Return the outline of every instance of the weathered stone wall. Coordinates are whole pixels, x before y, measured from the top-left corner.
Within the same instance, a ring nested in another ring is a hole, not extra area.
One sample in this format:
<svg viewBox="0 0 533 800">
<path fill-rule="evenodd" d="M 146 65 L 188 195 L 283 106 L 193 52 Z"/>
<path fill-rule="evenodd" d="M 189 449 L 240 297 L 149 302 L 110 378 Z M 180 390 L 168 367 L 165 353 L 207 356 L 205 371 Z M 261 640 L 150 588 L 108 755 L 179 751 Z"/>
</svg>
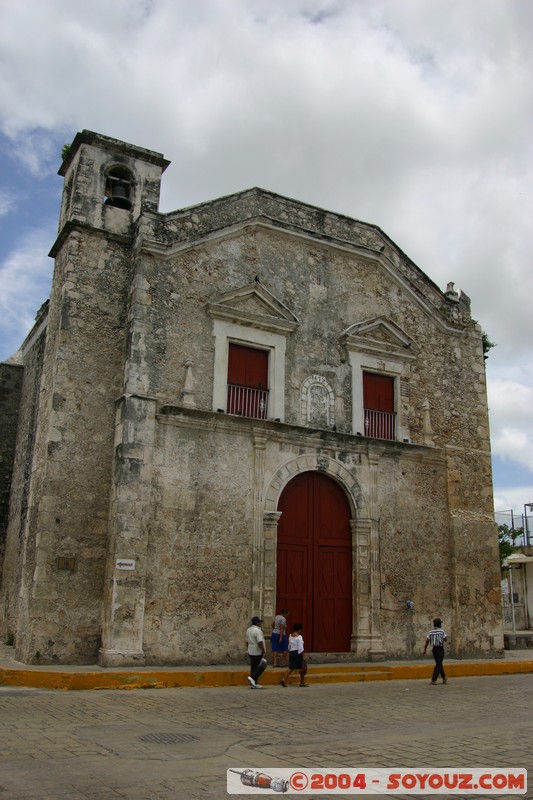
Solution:
<svg viewBox="0 0 533 800">
<path fill-rule="evenodd" d="M 252 581 L 252 538 L 254 521 L 253 490 L 250 479 L 253 474 L 253 446 L 250 423 L 243 426 L 242 433 L 216 431 L 216 420 L 210 424 L 200 417 L 190 419 L 190 425 L 175 424 L 171 417 L 158 423 L 152 501 L 153 514 L 148 543 L 144 646 L 148 663 L 213 663 L 243 659 L 244 648 L 243 632 L 250 617 L 250 600 Z"/>
<path fill-rule="evenodd" d="M 491 471 L 490 456 L 475 452 L 447 447 L 449 504 L 450 508 L 450 543 L 451 565 L 450 575 L 453 603 L 453 638 L 456 644 L 456 653 L 461 656 L 473 655 L 485 652 L 489 647 L 502 648 L 503 644 L 496 622 L 502 621 L 498 534 L 492 511 L 492 498 L 489 494 Z"/>
<path fill-rule="evenodd" d="M 431 625 L 431 620 L 438 615 L 450 622 L 451 607 L 448 514 L 446 498 L 446 463 L 440 451 L 401 453 L 390 447 L 384 448 L 380 463 L 378 513 L 380 534 L 381 596 L 384 640 L 388 654 L 413 657 L 420 652 L 425 634 Z M 410 599 L 415 607 L 411 611 L 407 604 Z"/>
<path fill-rule="evenodd" d="M 415 361 L 410 365 L 408 393 L 401 400 L 413 441 L 423 442 L 423 402 L 429 400 L 435 448 L 412 456 L 406 446 L 387 444 L 379 453 L 378 501 L 374 511 L 379 519 L 383 636 L 388 654 L 403 657 L 415 654 L 434 615 L 440 614 L 454 629 L 456 652 L 489 652 L 494 646 L 493 634 L 498 630 L 497 583 L 494 531 L 483 515 L 491 504 L 490 461 L 481 335 L 463 307 L 455 312 L 455 330 L 441 326 L 388 277 L 382 267 L 349 254 L 266 230 L 254 230 L 161 260 L 153 256 L 144 259 L 142 270 L 150 305 L 146 307 L 146 351 L 154 355 L 147 367 L 151 394 L 177 406 L 185 380 L 185 361 L 193 361 L 196 408 L 210 409 L 214 369 L 211 322 L 206 305 L 215 296 L 254 281 L 255 276 L 300 319 L 299 327 L 287 337 L 285 424 L 302 425 L 300 387 L 309 375 L 319 373 L 333 386 L 337 401 L 336 430 L 351 432 L 351 396 L 353 376 L 341 340 L 342 331 L 364 318 L 384 316 L 394 321 L 415 343 Z M 254 508 L 253 451 L 244 438 L 212 433 L 209 447 L 201 435 L 182 428 L 169 457 L 165 442 L 156 445 L 157 458 L 178 458 L 171 468 L 157 465 L 154 488 L 159 515 L 152 525 L 151 536 L 163 524 L 162 541 L 169 535 L 174 542 L 171 575 L 159 591 L 161 601 L 148 597 L 165 574 L 160 558 L 148 569 L 146 650 L 148 659 L 186 659 L 190 647 L 200 648 L 202 658 L 212 658 L 221 624 L 230 643 L 239 641 L 242 611 L 247 595 L 247 572 L 254 572 L 251 558 Z M 470 616 L 480 621 L 475 641 L 451 622 L 457 615 L 454 546 L 450 541 L 453 505 L 480 515 L 480 524 L 470 538 L 487 556 L 479 570 L 467 571 Z M 455 455 L 468 453 L 469 465 L 458 477 L 440 447 L 448 442 Z M 178 609 L 203 608 L 204 599 L 194 587 L 204 584 L 217 587 L 210 611 L 195 614 Z M 182 571 L 178 554 L 184 548 L 194 554 Z M 215 658 L 231 658 L 231 650 L 221 641 Z M 206 553 L 197 572 L 193 567 L 204 544 Z M 209 563 L 214 541 L 221 563 Z M 224 577 L 227 583 L 223 602 L 216 602 Z M 232 572 L 223 565 L 235 550 Z M 182 620 L 171 634 L 173 615 Z M 191 613 L 196 620 L 190 629 L 185 621 Z M 407 611 L 407 599 L 414 601 L 414 612 Z M 166 622 L 161 622 L 161 604 L 165 605 Z M 231 482 L 216 487 L 221 475 Z M 220 523 L 229 512 L 230 525 Z"/>
<path fill-rule="evenodd" d="M 41 662 L 58 660 L 83 663 L 94 659 L 100 639 L 103 572 L 107 550 L 107 529 L 113 448 L 113 425 L 116 398 L 122 387 L 125 322 L 125 302 L 129 265 L 129 251 L 97 234 L 82 236 L 74 230 L 57 259 L 50 308 L 37 429 L 33 449 L 34 464 L 28 501 L 28 514 L 22 534 L 24 543 L 23 602 L 19 608 L 16 640 L 17 656 L 25 661 L 34 660 L 37 652 Z"/>
<path fill-rule="evenodd" d="M 306 452 L 337 459 L 349 470 L 369 504 L 370 513 L 378 516 L 379 540 L 381 630 L 387 657 L 416 657 L 435 616 L 440 614 L 449 633 L 451 652 L 458 655 L 494 653 L 499 609 L 493 598 L 498 585 L 483 558 L 476 567 L 472 552 L 464 567 L 464 585 L 461 596 L 478 621 L 475 640 L 457 629 L 453 582 L 454 573 L 446 490 L 446 460 L 442 452 L 428 448 L 400 447 L 393 443 L 374 443 L 328 434 L 321 442 L 301 428 L 289 426 L 283 433 L 274 424 L 224 418 L 200 412 L 170 409 L 158 417 L 147 567 L 144 644 L 147 663 L 212 663 L 237 661 L 241 658 L 243 630 L 250 615 L 259 609 L 252 604 L 254 576 L 254 538 L 261 521 L 267 484 L 283 464 Z M 460 530 L 459 539 L 476 542 L 489 553 L 489 531 Z M 258 470 L 254 441 L 260 433 L 266 444 L 263 466 Z M 378 464 L 375 506 L 369 457 Z M 415 605 L 411 611 L 407 606 L 407 599 Z"/>
<path fill-rule="evenodd" d="M 7 530 L 1 589 L 1 602 L 3 613 L 1 619 L 2 633 L 15 636 L 17 628 L 19 595 L 22 576 L 22 565 L 25 546 L 24 533 L 29 511 L 30 488 L 33 462 L 33 454 L 39 409 L 39 399 L 42 375 L 44 349 L 46 340 L 46 330 L 36 330 L 25 356 L 20 395 L 16 444 L 14 457 Z"/>
<path fill-rule="evenodd" d="M 287 385 L 285 422 L 301 424 L 300 387 L 309 374 L 320 373 L 332 384 L 337 400 L 336 430 L 351 432 L 351 369 L 341 335 L 350 325 L 368 318 L 385 316 L 398 325 L 414 341 L 416 358 L 408 380 L 408 396 L 403 400 L 406 421 L 414 441 L 422 442 L 423 402 L 428 398 L 436 445 L 453 444 L 488 451 L 489 444 L 483 363 L 481 352 L 481 333 L 470 320 L 460 331 L 447 331 L 424 312 L 403 290 L 388 279 L 386 271 L 379 265 L 365 262 L 356 256 L 270 232 L 246 232 L 240 237 L 204 245 L 167 259 L 145 258 L 142 267 L 151 303 L 146 314 L 148 347 L 152 356 L 146 365 L 151 392 L 163 402 L 178 404 L 184 384 L 186 359 L 192 359 L 197 408 L 212 408 L 213 374 L 212 321 L 207 314 L 207 303 L 221 293 L 254 281 L 257 274 L 262 284 L 292 310 L 301 323 L 287 339 Z"/>
<path fill-rule="evenodd" d="M 9 500 L 11 488 L 20 403 L 22 389 L 23 369 L 21 365 L 5 363 L 0 363 L 0 588 L 9 511 Z"/>
<path fill-rule="evenodd" d="M 291 232 L 298 236 L 309 234 L 315 239 L 315 246 L 321 243 L 349 250 L 356 246 L 370 257 L 380 257 L 390 265 L 392 272 L 398 272 L 410 282 L 414 293 L 425 299 L 433 309 L 445 314 L 451 322 L 469 317 L 469 304 L 461 303 L 450 306 L 443 302 L 443 296 L 439 288 L 377 227 L 256 188 L 165 215 L 144 215 L 139 231 L 143 239 L 171 247 L 188 243 L 196 243 L 213 238 L 213 234 L 233 226 L 242 228 L 248 220 L 267 222 L 282 231 Z"/>
</svg>

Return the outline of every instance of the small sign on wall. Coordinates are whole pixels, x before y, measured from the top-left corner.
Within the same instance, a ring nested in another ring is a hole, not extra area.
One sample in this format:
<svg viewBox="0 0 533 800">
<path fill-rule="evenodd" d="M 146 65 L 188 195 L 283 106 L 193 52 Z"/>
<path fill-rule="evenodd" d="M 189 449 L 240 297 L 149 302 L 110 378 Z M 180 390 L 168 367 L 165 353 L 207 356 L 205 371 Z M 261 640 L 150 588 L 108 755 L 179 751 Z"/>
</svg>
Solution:
<svg viewBox="0 0 533 800">
<path fill-rule="evenodd" d="M 135 570 L 135 565 L 136 563 L 134 559 L 117 558 L 115 565 L 116 569 L 121 570 L 128 570 L 130 571 Z"/>
<path fill-rule="evenodd" d="M 74 571 L 76 568 L 76 561 L 75 557 L 59 556 L 56 560 L 56 565 L 58 570 L 67 571 Z"/>
</svg>

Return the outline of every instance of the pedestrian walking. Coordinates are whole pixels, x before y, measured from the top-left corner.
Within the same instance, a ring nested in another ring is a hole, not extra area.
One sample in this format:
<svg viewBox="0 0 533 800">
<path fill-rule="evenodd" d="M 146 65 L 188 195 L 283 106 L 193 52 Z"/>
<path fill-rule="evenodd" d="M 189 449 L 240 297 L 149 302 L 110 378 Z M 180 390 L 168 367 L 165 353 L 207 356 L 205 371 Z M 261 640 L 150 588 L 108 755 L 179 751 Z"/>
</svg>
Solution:
<svg viewBox="0 0 533 800">
<path fill-rule="evenodd" d="M 288 650 L 287 624 L 286 615 L 289 613 L 288 609 L 281 609 L 281 612 L 275 616 L 272 625 L 272 634 L 271 638 L 273 661 L 273 668 L 281 667 L 287 668 Z M 281 654 L 281 664 L 278 663 Z"/>
<path fill-rule="evenodd" d="M 251 618 L 251 623 L 246 632 L 247 651 L 250 662 L 250 674 L 247 678 L 252 688 L 257 689 L 263 688 L 258 682 L 259 678 L 265 670 L 267 664 L 264 635 L 261 626 L 263 620 L 257 616 Z"/>
<path fill-rule="evenodd" d="M 302 623 L 294 623 L 292 631 L 289 637 L 288 646 L 288 669 L 281 681 L 282 687 L 287 687 L 290 676 L 294 670 L 298 670 L 300 675 L 299 687 L 306 687 L 309 685 L 305 682 L 305 678 L 307 671 L 307 665 L 305 659 L 304 641 L 302 634 Z"/>
<path fill-rule="evenodd" d="M 435 662 L 432 678 L 430 684 L 435 685 L 439 676 L 441 676 L 443 684 L 447 683 L 447 679 L 445 673 L 443 665 L 444 653 L 444 643 L 447 639 L 446 634 L 442 628 L 442 622 L 440 618 L 433 619 L 433 627 L 427 635 L 423 652 L 424 656 L 429 645 L 432 647 L 432 651 Z"/>
</svg>

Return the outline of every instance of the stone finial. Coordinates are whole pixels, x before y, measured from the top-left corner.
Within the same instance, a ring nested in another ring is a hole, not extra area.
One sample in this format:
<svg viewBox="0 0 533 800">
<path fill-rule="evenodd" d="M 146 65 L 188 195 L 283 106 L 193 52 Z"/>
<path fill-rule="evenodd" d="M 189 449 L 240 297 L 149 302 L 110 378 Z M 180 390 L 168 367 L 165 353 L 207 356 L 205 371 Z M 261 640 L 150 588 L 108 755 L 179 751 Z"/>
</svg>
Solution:
<svg viewBox="0 0 533 800">
<path fill-rule="evenodd" d="M 455 286 L 454 282 L 449 282 L 445 293 L 445 297 L 449 300 L 453 302 L 459 302 L 459 293 L 455 290 Z"/>
<path fill-rule="evenodd" d="M 428 446 L 434 446 L 433 436 L 434 432 L 432 428 L 430 416 L 430 406 L 429 401 L 426 397 L 422 404 L 422 421 L 423 443 Z"/>
<path fill-rule="evenodd" d="M 187 359 L 185 363 L 186 371 L 184 387 L 182 394 L 182 405 L 191 408 L 196 408 L 194 385 L 194 380 L 192 370 L 194 363 L 191 359 Z"/>
</svg>

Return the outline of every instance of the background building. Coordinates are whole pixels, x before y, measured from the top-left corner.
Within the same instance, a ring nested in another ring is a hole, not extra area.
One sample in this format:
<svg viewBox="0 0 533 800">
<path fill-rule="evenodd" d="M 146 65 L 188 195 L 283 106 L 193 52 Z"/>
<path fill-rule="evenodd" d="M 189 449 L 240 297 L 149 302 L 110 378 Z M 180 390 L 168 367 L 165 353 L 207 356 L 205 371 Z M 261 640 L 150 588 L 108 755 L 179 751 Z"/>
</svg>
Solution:
<svg viewBox="0 0 533 800">
<path fill-rule="evenodd" d="M 13 363 L 2 365 L 2 404 L 10 410 L 4 462 L 13 465 L 1 596 L 4 632 L 13 634 L 19 660 L 62 663 L 99 661 L 103 665 L 225 662 L 243 658 L 243 631 L 253 612 L 268 620 L 281 605 L 304 624 L 306 649 L 365 660 L 414 655 L 434 615 L 442 616 L 455 655 L 500 654 L 503 648 L 497 530 L 493 518 L 489 434 L 481 328 L 471 319 L 469 299 L 449 285 L 443 294 L 379 228 L 255 188 L 170 214 L 158 213 L 161 174 L 169 163 L 159 154 L 85 130 L 76 136 L 59 172 L 65 179 L 51 297 Z M 13 409 L 20 398 L 16 448 Z"/>
</svg>

